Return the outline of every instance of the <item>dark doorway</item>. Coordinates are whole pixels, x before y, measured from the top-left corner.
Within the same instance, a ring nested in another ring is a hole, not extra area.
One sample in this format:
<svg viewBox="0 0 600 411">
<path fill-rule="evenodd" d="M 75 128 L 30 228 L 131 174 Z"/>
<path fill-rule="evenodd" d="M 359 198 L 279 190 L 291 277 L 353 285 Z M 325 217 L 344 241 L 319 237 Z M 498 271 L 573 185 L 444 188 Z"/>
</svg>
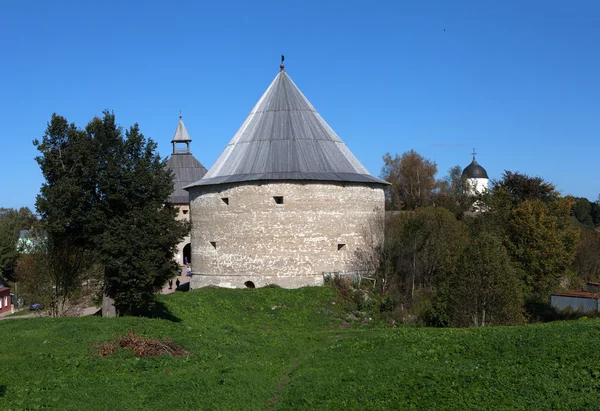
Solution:
<svg viewBox="0 0 600 411">
<path fill-rule="evenodd" d="M 183 249 L 183 262 L 185 265 L 187 261 L 187 265 L 191 263 L 191 244 L 189 243 L 185 245 Z"/>
<path fill-rule="evenodd" d="M 251 281 L 247 281 L 243 284 L 248 288 L 254 289 L 255 288 L 255 284 Z"/>
</svg>

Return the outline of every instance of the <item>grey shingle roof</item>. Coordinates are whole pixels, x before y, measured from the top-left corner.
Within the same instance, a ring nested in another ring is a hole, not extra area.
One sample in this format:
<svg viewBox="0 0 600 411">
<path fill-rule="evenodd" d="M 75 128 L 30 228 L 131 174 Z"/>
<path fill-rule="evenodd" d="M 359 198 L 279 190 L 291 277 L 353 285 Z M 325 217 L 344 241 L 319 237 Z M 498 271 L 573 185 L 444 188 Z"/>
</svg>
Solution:
<svg viewBox="0 0 600 411">
<path fill-rule="evenodd" d="M 259 180 L 309 180 L 359 182 L 387 184 L 384 180 L 371 176 L 306 98 L 282 68 L 216 162 L 202 179 L 187 187 Z"/>
<path fill-rule="evenodd" d="M 171 196 L 169 201 L 174 204 L 189 204 L 189 193 L 182 188 L 201 179 L 207 172 L 206 168 L 190 153 L 185 153 L 181 154 L 172 154 L 168 160 L 167 167 L 174 172 L 174 191 Z"/>
</svg>

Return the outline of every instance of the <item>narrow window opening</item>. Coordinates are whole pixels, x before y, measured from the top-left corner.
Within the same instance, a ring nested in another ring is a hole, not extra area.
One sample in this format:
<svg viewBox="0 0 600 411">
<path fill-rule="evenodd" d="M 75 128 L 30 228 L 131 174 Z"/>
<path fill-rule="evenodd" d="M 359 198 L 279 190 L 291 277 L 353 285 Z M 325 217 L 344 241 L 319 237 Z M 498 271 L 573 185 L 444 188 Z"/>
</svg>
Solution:
<svg viewBox="0 0 600 411">
<path fill-rule="evenodd" d="M 182 210 L 182 211 L 184 215 L 188 214 L 189 210 Z"/>
<path fill-rule="evenodd" d="M 229 198 L 225 197 L 220 199 L 227 205 L 229 205 Z"/>
<path fill-rule="evenodd" d="M 284 204 L 284 197 L 282 196 L 274 196 L 273 198 L 276 204 Z"/>
<path fill-rule="evenodd" d="M 338 247 L 338 251 L 344 249 L 345 249 L 346 245 L 346 244 L 339 243 L 337 247 Z"/>
<path fill-rule="evenodd" d="M 247 281 L 243 284 L 248 288 L 252 289 L 256 288 L 254 283 L 251 281 Z"/>
<path fill-rule="evenodd" d="M 217 246 L 217 243 L 215 241 L 211 241 L 210 243 L 216 250 Z"/>
</svg>

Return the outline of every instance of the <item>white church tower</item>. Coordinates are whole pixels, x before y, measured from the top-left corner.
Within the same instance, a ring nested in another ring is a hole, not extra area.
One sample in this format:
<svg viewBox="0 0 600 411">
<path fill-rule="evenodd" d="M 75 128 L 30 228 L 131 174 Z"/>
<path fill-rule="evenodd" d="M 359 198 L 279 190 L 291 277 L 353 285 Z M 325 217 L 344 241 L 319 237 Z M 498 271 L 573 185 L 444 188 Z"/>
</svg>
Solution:
<svg viewBox="0 0 600 411">
<path fill-rule="evenodd" d="M 475 158 L 476 154 L 474 149 L 473 152 L 473 159 L 470 165 L 465 168 L 462 173 L 462 177 L 466 179 L 468 186 L 467 190 L 468 195 L 475 196 L 487 192 L 488 188 L 488 183 L 489 179 L 486 170 L 482 166 L 478 164 Z"/>
</svg>

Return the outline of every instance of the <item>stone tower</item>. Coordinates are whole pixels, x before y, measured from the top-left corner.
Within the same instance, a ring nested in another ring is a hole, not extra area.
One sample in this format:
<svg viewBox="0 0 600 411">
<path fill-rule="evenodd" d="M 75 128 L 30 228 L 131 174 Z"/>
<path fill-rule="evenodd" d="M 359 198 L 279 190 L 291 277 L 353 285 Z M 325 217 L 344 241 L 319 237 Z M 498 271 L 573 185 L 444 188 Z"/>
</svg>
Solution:
<svg viewBox="0 0 600 411">
<path fill-rule="evenodd" d="M 473 159 L 470 165 L 465 168 L 462 173 L 462 177 L 466 179 L 468 186 L 468 195 L 475 196 L 487 192 L 488 188 L 488 183 L 489 179 L 486 170 L 482 166 L 478 164 L 475 158 L 476 154 L 474 150 L 472 154 Z"/>
<path fill-rule="evenodd" d="M 190 149 L 191 138 L 190 138 L 180 114 L 179 122 L 174 136 L 171 142 L 173 146 L 173 152 L 167 163 L 167 168 L 173 172 L 174 176 L 174 190 L 169 200 L 174 206 L 178 208 L 178 219 L 189 220 L 189 193 L 182 188 L 202 178 L 207 172 L 206 168 L 191 154 Z M 188 236 L 179 244 L 175 259 L 180 265 L 184 265 L 184 259 L 191 260 L 191 250 L 190 237 Z"/>
<path fill-rule="evenodd" d="M 192 223 L 192 271 L 191 288 L 213 285 L 225 287 L 259 287 L 274 283 L 287 288 L 322 284 L 324 272 L 365 269 L 365 261 L 383 241 L 384 188 L 388 183 L 370 175 L 310 103 L 286 73 L 282 63 L 280 71 L 213 166 L 202 179 L 186 187 L 189 192 Z"/>
</svg>

